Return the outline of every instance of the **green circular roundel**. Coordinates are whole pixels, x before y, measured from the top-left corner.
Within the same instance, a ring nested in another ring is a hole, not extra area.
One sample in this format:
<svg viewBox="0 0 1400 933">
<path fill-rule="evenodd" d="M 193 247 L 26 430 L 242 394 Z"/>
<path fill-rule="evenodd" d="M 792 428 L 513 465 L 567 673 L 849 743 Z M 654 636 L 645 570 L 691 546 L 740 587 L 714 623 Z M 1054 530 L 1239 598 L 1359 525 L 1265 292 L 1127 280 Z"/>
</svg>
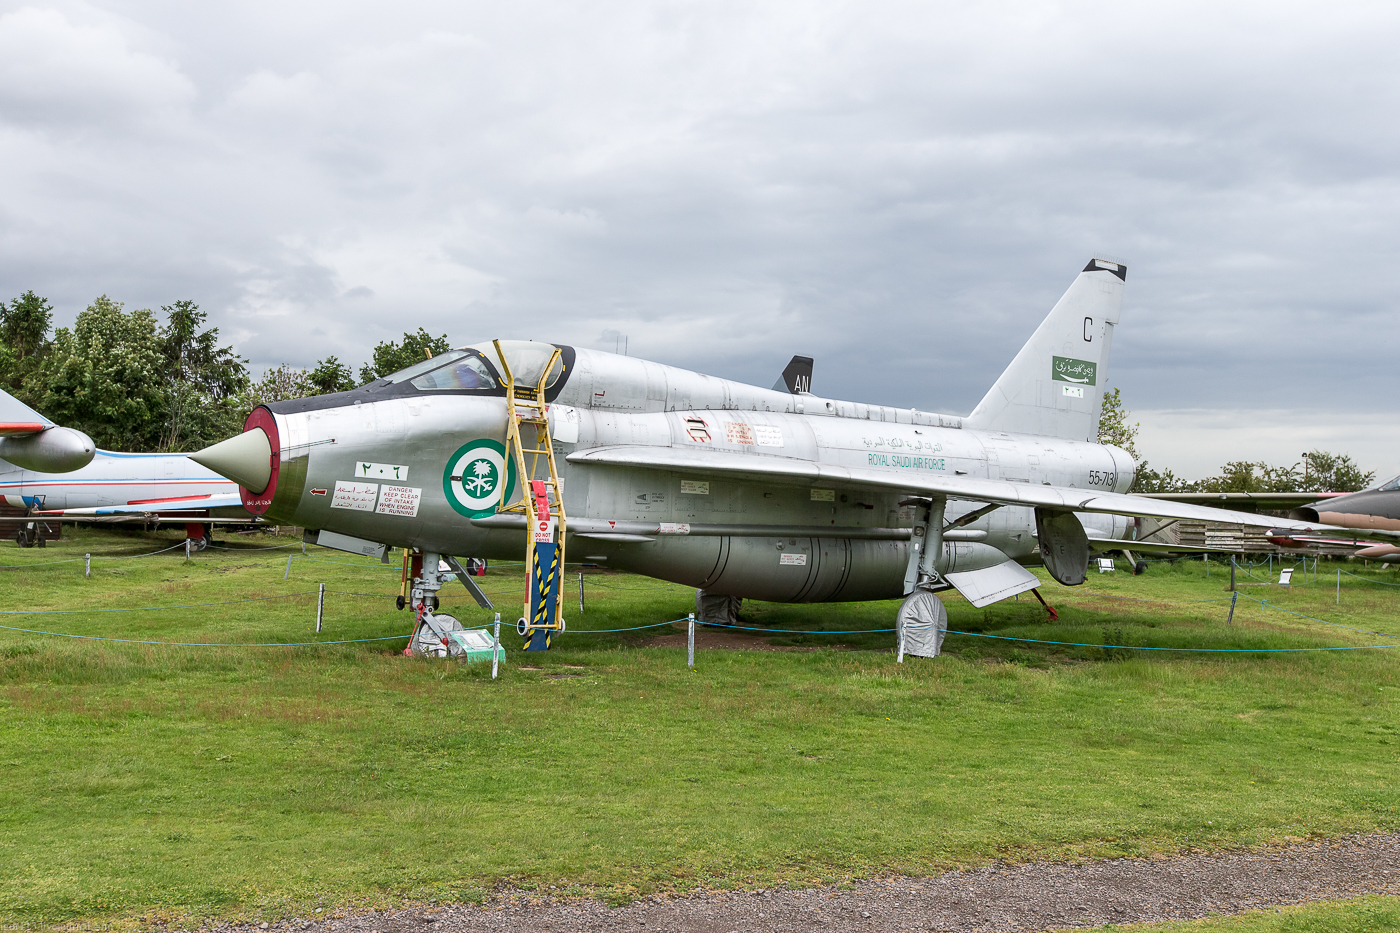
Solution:
<svg viewBox="0 0 1400 933">
<path fill-rule="evenodd" d="M 443 479 L 444 490 L 447 500 L 458 513 L 471 519 L 492 515 L 503 501 L 507 501 L 515 480 L 514 464 L 507 464 L 504 445 L 491 440 L 479 439 L 465 444 L 449 457 Z"/>
</svg>

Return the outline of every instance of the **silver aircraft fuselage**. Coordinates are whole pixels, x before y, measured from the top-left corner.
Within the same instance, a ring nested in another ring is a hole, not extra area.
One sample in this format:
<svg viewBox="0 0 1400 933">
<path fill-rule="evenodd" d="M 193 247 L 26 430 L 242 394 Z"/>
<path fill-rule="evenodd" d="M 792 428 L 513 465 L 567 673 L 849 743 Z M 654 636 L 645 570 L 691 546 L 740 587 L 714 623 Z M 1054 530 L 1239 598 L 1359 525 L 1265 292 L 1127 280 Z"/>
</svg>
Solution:
<svg viewBox="0 0 1400 933">
<path fill-rule="evenodd" d="M 1126 492 L 1134 478 L 1135 462 L 1120 448 L 1081 441 L 965 429 L 959 417 L 774 391 L 637 359 L 586 349 L 563 348 L 567 366 L 549 393 L 551 426 L 568 519 L 570 560 L 597 562 L 722 594 L 776 601 L 834 601 L 897 598 L 903 595 L 916 508 L 905 493 L 818 482 L 806 485 L 586 462 L 588 452 L 621 447 L 669 452 L 725 452 L 782 470 L 809 464 L 879 470 L 894 475 L 943 475 L 1106 492 Z M 274 479 L 260 496 L 243 491 L 245 505 L 273 520 L 434 553 L 519 560 L 524 551 L 524 527 L 494 513 L 501 495 L 471 498 L 462 487 L 462 450 L 504 445 L 507 417 L 503 396 L 482 390 L 424 390 L 408 380 L 374 383 L 351 392 L 269 405 L 261 423 L 274 440 Z M 1039 563 L 1034 508 L 1006 506 L 944 535 L 939 572 L 971 571 L 1005 562 Z M 1123 538 L 1134 519 L 1111 515 L 1080 515 L 1090 537 Z M 368 485 L 408 489 L 413 509 L 381 510 Z M 505 352 L 526 355 L 551 345 L 508 341 Z M 977 502 L 949 500 L 949 521 L 979 506 Z M 468 351 L 491 365 L 489 343 Z M 519 483 L 512 480 L 505 502 L 519 497 Z M 365 483 L 365 496 L 348 494 L 355 482 Z"/>
</svg>

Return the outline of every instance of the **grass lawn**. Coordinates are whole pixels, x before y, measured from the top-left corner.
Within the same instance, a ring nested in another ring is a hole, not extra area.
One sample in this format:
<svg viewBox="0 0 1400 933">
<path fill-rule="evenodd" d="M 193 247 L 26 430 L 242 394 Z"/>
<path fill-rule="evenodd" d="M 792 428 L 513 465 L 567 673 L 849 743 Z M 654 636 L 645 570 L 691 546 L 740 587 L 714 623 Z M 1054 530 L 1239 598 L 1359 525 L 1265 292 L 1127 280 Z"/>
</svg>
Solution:
<svg viewBox="0 0 1400 933">
<path fill-rule="evenodd" d="M 1251 911 L 1237 916 L 1212 918 L 1203 920 L 1154 924 L 1111 925 L 1100 929 L 1106 931 L 1119 931 L 1135 933 L 1390 933 L 1400 929 L 1400 899 L 1369 896 L 1348 900 L 1321 902 L 1295 907 Z"/>
<path fill-rule="evenodd" d="M 1145 577 L 1093 574 L 1081 588 L 1044 587 L 1062 617 L 1054 624 L 1031 598 L 979 610 L 947 594 L 951 629 L 983 635 L 1124 647 L 1078 648 L 950 634 L 944 658 L 895 664 L 892 633 L 771 636 L 794 651 L 701 651 L 691 672 L 682 648 L 644 647 L 656 633 L 586 634 L 685 617 L 694 591 L 623 574 L 588 574 L 586 613 L 573 612 L 556 651 L 525 656 L 512 632 L 501 680 L 492 683 L 487 666 L 404 658 L 411 617 L 393 608 L 398 569 L 323 549 L 250 550 L 286 545 L 286 539 L 250 538 L 239 548 L 118 559 L 174 543 L 177 537 L 81 530 L 42 551 L 0 545 L 0 579 L 0 609 L 83 609 L 71 615 L 6 615 L 5 626 L 143 641 L 277 643 L 404 637 L 321 647 L 209 648 L 80 641 L 0 630 L 0 922 L 35 928 L 174 917 L 258 917 L 412 899 L 473 899 L 497 883 L 597 894 L 615 903 L 649 891 L 826 881 L 893 871 L 917 874 L 996 859 L 1079 858 L 1243 846 L 1311 836 L 1400 829 L 1398 649 L 1263 653 L 1258 650 L 1400 643 L 1286 614 L 1281 608 L 1360 628 L 1400 632 L 1400 587 L 1394 570 L 1345 577 L 1335 606 L 1335 564 L 1308 585 L 1241 588 L 1281 610 L 1242 598 L 1228 627 L 1228 572 L 1196 562 L 1156 563 Z M 795 606 L 745 603 L 744 619 L 757 628 L 834 630 L 890 628 L 896 603 Z M 485 585 L 508 621 L 517 617 L 520 565 L 494 568 Z M 1291 913 L 1225 921 L 1221 930 L 1291 930 Z M 448 603 L 468 625 L 490 621 L 460 589 Z M 1391 900 L 1363 900 L 1309 910 L 1391 911 Z M 314 634 L 316 583 L 327 584 L 325 630 Z M 1234 653 L 1135 652 L 1133 646 L 1227 648 Z M 161 611 L 94 611 L 259 600 Z M 95 554 L 90 579 L 80 557 Z"/>
</svg>

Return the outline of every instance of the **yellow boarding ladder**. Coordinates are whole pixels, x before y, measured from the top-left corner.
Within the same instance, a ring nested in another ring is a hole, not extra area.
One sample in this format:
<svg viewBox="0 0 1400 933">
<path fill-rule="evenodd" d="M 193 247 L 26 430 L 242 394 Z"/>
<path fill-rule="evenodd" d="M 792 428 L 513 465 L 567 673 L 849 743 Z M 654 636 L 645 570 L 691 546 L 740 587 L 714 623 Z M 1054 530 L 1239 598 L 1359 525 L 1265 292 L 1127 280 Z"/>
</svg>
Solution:
<svg viewBox="0 0 1400 933">
<path fill-rule="evenodd" d="M 562 600 L 558 598 L 564 564 L 566 521 L 560 480 L 555 461 L 545 391 L 550 374 L 561 361 L 561 350 L 555 348 L 536 385 L 518 385 L 505 354 L 498 339 L 493 344 L 505 376 L 507 421 L 506 456 L 507 464 L 514 462 L 520 479 L 521 500 L 499 508 L 500 513 L 523 513 L 527 520 L 525 567 L 527 576 L 521 627 L 528 651 L 548 649 L 553 632 L 563 631 Z M 537 566 L 536 543 L 554 543 L 553 554 L 548 566 Z M 526 447 L 521 425 L 531 425 L 535 432 L 532 446 Z M 557 527 L 551 533 L 550 519 L 557 520 Z M 547 479 L 541 472 L 541 460 L 547 472 Z M 553 593 L 552 613 L 548 596 Z M 536 599 L 532 611 L 532 594 Z"/>
</svg>

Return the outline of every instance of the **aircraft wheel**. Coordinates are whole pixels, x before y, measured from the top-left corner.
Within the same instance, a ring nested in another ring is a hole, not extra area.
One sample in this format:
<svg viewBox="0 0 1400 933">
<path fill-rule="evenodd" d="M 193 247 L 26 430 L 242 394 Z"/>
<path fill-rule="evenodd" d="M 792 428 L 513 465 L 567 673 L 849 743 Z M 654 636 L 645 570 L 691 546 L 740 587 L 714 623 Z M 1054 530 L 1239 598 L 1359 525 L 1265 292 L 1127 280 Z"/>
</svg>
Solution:
<svg viewBox="0 0 1400 933">
<path fill-rule="evenodd" d="M 27 530 L 21 527 L 16 534 L 16 541 L 20 548 L 29 548 L 32 543 L 28 537 Z"/>
<path fill-rule="evenodd" d="M 463 651 L 455 642 L 443 643 L 442 637 L 435 632 L 425 622 L 421 622 L 409 646 L 412 654 L 421 657 L 445 658 L 459 654 Z M 460 622 L 454 617 L 446 614 L 432 616 L 438 628 L 449 632 L 461 630 Z"/>
<path fill-rule="evenodd" d="M 406 605 L 406 601 L 404 596 L 400 595 L 396 599 L 396 608 L 400 611 L 404 610 Z"/>
<path fill-rule="evenodd" d="M 46 548 L 47 544 L 46 540 L 41 532 L 36 530 L 35 537 L 37 547 L 42 548 Z"/>
<path fill-rule="evenodd" d="M 1145 574 L 1148 568 L 1146 562 L 1140 560 L 1135 563 L 1133 567 L 1133 574 L 1138 575 Z"/>
<path fill-rule="evenodd" d="M 518 619 L 516 627 L 518 635 L 525 637 L 528 630 L 526 619 L 522 617 Z"/>
<path fill-rule="evenodd" d="M 207 537 L 202 537 L 195 540 L 195 549 L 198 551 L 204 551 L 210 546 L 210 539 Z"/>
</svg>

